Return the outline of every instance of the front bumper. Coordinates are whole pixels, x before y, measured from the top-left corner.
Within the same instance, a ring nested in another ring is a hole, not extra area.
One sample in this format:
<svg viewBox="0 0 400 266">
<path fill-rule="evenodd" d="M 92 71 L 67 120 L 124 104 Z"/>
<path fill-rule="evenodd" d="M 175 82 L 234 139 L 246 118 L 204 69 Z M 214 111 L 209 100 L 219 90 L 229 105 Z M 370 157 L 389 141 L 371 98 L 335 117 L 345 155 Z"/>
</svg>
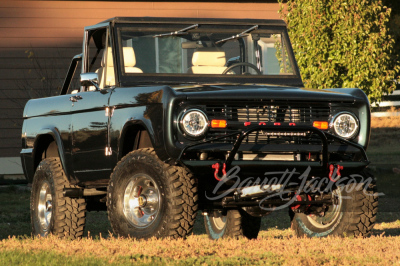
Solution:
<svg viewBox="0 0 400 266">
<path fill-rule="evenodd" d="M 343 167 L 342 176 L 345 175 L 358 173 L 368 165 L 369 161 L 364 148 L 360 145 L 343 139 L 329 133 L 310 126 L 281 126 L 259 125 L 247 129 L 240 132 L 202 141 L 186 146 L 181 152 L 177 161 L 188 168 L 194 173 L 213 173 L 212 165 L 217 163 L 226 167 L 226 171 L 236 166 L 240 167 L 242 173 L 246 175 L 263 173 L 269 170 L 283 170 L 295 168 L 300 171 L 310 168 L 310 175 L 328 176 L 331 165 L 339 165 Z M 301 145 L 257 144 L 242 144 L 243 140 L 252 132 L 261 130 L 271 132 L 306 132 L 315 134 L 321 141 L 321 145 Z M 320 152 L 322 158 L 318 161 L 270 161 L 234 160 L 236 154 L 241 151 L 276 152 L 295 152 L 299 153 L 303 152 Z M 225 152 L 229 154 L 225 160 L 181 160 L 184 153 L 193 151 L 204 152 L 214 152 L 216 151 Z M 330 160 L 330 153 L 356 153 L 361 155 L 360 160 L 354 161 L 336 161 Z M 211 143 L 216 141 L 232 137 L 237 136 L 236 140 L 233 144 L 229 143 Z M 340 143 L 340 145 L 330 145 L 328 139 Z"/>
</svg>

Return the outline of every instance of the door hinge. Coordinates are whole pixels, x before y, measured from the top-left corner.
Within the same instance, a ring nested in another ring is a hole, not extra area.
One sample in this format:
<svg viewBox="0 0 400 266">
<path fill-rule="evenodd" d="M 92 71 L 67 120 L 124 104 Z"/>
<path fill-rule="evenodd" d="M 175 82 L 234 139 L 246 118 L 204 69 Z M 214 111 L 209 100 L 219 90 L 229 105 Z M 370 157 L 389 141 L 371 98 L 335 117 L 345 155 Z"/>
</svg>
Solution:
<svg viewBox="0 0 400 266">
<path fill-rule="evenodd" d="M 114 112 L 115 107 L 106 107 L 105 112 L 105 116 L 108 117 L 112 117 Z"/>
<path fill-rule="evenodd" d="M 105 155 L 107 156 L 111 156 L 112 155 L 112 151 L 111 147 L 106 147 L 105 150 Z"/>
</svg>

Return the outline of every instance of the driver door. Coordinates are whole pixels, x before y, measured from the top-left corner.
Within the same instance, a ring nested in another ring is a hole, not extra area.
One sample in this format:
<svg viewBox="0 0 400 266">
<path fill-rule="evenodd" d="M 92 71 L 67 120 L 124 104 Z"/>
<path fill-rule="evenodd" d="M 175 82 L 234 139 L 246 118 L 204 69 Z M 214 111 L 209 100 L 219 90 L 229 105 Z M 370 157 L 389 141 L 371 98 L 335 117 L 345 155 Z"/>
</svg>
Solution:
<svg viewBox="0 0 400 266">
<path fill-rule="evenodd" d="M 81 92 L 75 95 L 77 100 L 72 108 L 72 157 L 73 171 L 76 179 L 80 182 L 102 179 L 108 179 L 112 171 L 112 167 L 109 162 L 109 156 L 106 155 L 106 151 L 108 136 L 108 116 L 106 116 L 106 110 L 108 106 L 108 101 L 111 93 L 103 94 L 99 91 L 89 91 L 85 92 Z"/>
<path fill-rule="evenodd" d="M 83 66 L 82 73 L 91 72 L 96 72 L 98 75 L 98 88 L 94 86 L 81 87 L 81 91 L 73 95 L 72 117 L 71 152 L 73 171 L 75 177 L 79 183 L 104 182 L 109 179 L 113 167 L 111 159 L 111 153 L 108 147 L 109 121 L 110 117 L 109 108 L 109 100 L 114 86 L 109 85 L 113 82 L 110 77 L 114 78 L 114 73 L 112 65 L 112 54 L 110 42 L 104 42 L 109 39 L 107 27 L 104 27 L 88 31 L 87 37 L 86 56 L 86 61 Z"/>
</svg>

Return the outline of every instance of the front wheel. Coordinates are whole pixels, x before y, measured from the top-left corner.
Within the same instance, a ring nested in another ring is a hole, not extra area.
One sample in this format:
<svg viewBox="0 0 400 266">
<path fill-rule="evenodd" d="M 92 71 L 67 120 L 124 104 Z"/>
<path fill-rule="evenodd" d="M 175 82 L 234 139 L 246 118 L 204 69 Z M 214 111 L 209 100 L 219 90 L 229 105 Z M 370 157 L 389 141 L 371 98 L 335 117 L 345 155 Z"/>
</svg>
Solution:
<svg viewBox="0 0 400 266">
<path fill-rule="evenodd" d="M 336 236 L 369 236 L 376 220 L 378 204 L 378 198 L 375 184 L 355 183 L 339 187 L 332 192 L 332 196 L 337 198 L 336 202 L 328 207 L 323 214 L 319 215 L 313 214 L 307 215 L 303 213 L 294 213 L 290 210 L 292 218 L 291 226 L 297 236 L 316 237 L 325 237 L 329 235 Z"/>
<path fill-rule="evenodd" d="M 254 217 L 242 210 L 229 210 L 225 212 L 223 211 L 215 210 L 211 211 L 204 216 L 204 220 L 206 231 L 210 239 L 215 240 L 221 238 L 236 238 L 245 237 L 249 239 L 256 239 L 258 235 L 260 229 L 261 223 L 261 217 Z"/>
<path fill-rule="evenodd" d="M 181 167 L 167 165 L 159 159 L 153 149 L 140 149 L 129 153 L 117 164 L 111 177 L 108 189 L 107 206 L 109 219 L 112 227 L 115 234 L 125 237 L 144 238 L 159 237 L 168 237 L 175 238 L 188 236 L 192 231 L 193 226 L 197 212 L 197 188 L 195 180 L 191 174 Z"/>
</svg>

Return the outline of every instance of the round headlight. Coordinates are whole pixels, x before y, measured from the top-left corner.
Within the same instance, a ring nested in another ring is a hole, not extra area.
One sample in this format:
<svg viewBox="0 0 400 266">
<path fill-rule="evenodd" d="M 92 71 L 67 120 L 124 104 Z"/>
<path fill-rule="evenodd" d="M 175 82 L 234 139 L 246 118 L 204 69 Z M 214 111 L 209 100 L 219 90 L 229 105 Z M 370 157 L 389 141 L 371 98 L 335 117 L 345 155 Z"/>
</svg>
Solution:
<svg viewBox="0 0 400 266">
<path fill-rule="evenodd" d="M 208 121 L 207 117 L 204 112 L 201 111 L 196 109 L 192 109 L 187 111 L 182 115 L 180 122 L 181 128 L 188 136 L 194 137 L 198 137 L 204 135 L 208 127 Z"/>
<path fill-rule="evenodd" d="M 336 115 L 333 120 L 332 125 L 333 128 L 335 133 L 339 136 L 346 139 L 350 139 L 354 137 L 358 132 L 359 127 L 359 123 L 357 117 L 354 115 L 350 113 L 346 112 L 343 112 Z"/>
</svg>

